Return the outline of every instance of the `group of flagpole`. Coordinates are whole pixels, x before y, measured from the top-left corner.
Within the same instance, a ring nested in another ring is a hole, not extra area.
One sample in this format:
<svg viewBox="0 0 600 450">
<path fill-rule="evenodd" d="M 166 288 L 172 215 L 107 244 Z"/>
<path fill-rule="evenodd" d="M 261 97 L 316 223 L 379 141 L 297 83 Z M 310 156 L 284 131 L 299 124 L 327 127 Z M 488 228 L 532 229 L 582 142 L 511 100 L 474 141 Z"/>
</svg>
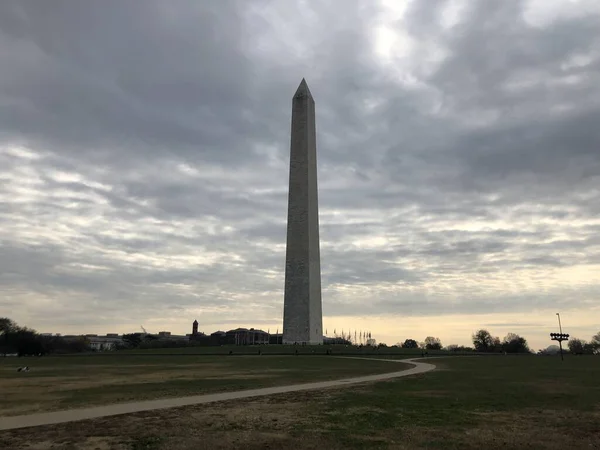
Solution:
<svg viewBox="0 0 600 450">
<path fill-rule="evenodd" d="M 362 331 L 354 330 L 354 335 L 350 329 L 347 333 L 342 329 L 340 336 L 337 332 L 337 329 L 334 329 L 334 339 L 340 339 L 348 341 L 355 345 L 366 345 L 372 336 L 370 331 Z M 328 334 L 327 328 L 325 334 L 325 336 L 329 335 Z"/>
<path fill-rule="evenodd" d="M 367 345 L 368 341 L 372 339 L 372 335 L 370 331 L 362 331 L 354 330 L 354 335 L 350 329 L 346 334 L 342 328 L 341 334 L 338 335 L 337 330 L 338 329 L 334 329 L 334 338 L 344 340 L 349 342 L 355 345 Z M 279 329 L 277 329 L 276 334 L 278 343 L 283 343 L 279 341 L 280 337 L 279 333 Z M 325 332 L 325 338 L 328 334 L 327 328 Z M 271 337 L 270 330 L 266 333 Z"/>
</svg>

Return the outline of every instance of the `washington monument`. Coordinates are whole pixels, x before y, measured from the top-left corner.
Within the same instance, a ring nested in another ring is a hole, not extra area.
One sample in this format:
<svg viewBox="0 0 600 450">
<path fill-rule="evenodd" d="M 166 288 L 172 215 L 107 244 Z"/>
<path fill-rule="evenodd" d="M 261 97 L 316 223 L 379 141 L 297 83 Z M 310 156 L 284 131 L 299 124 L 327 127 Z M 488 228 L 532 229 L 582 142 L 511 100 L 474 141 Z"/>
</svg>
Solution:
<svg viewBox="0 0 600 450">
<path fill-rule="evenodd" d="M 323 344 L 319 230 L 316 145 L 315 103 L 305 80 L 303 78 L 294 96 L 292 105 L 290 166 L 286 257 L 284 302 L 283 343 L 292 343 Z"/>
</svg>

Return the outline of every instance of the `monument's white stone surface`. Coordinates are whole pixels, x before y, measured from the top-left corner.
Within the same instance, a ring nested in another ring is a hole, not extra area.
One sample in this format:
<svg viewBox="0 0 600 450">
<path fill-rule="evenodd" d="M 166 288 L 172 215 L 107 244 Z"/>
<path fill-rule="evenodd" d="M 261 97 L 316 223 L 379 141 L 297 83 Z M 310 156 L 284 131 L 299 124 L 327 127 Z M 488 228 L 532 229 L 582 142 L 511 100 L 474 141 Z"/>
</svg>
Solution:
<svg viewBox="0 0 600 450">
<path fill-rule="evenodd" d="M 283 343 L 323 344 L 319 231 L 316 141 L 315 103 L 304 78 L 293 97 L 292 108 L 290 166 L 286 259 L 284 305 Z"/>
</svg>

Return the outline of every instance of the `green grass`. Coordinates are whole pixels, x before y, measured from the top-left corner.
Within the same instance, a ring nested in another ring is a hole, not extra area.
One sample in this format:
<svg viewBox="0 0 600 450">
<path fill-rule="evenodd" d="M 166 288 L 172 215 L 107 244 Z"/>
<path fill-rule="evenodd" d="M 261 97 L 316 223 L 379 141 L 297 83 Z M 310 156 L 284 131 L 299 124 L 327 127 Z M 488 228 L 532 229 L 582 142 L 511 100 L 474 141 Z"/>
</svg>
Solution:
<svg viewBox="0 0 600 450">
<path fill-rule="evenodd" d="M 0 448 L 29 448 L 37 443 L 41 445 L 70 443 L 80 448 L 111 448 L 119 442 L 130 449 L 181 450 L 191 448 L 292 448 L 296 450 L 315 449 L 458 449 L 475 450 L 536 449 L 564 450 L 600 448 L 600 357 L 566 357 L 563 364 L 558 357 L 522 356 L 484 356 L 478 357 L 430 359 L 439 367 L 435 371 L 400 379 L 329 390 L 300 392 L 236 401 L 161 410 L 40 428 L 34 433 L 27 429 L 10 432 L 0 436 Z M 227 370 L 259 373 L 263 363 L 267 371 L 275 367 L 303 372 L 298 377 L 311 377 L 311 371 L 325 368 L 329 373 L 348 374 L 379 363 L 374 361 L 299 356 L 301 357 L 221 358 L 222 364 L 231 364 Z M 198 357 L 198 361 L 219 361 L 218 357 Z M 147 357 L 146 361 L 163 361 L 170 358 Z M 386 371 L 397 364 L 381 362 Z M 341 366 L 333 367 L 333 361 L 340 361 Z M 187 355 L 182 361 L 196 359 Z"/>
<path fill-rule="evenodd" d="M 0 415 L 10 415 L 111 403 L 231 391 L 342 378 L 401 370 L 404 366 L 383 361 L 372 361 L 367 364 L 362 360 L 317 356 L 209 356 L 180 355 L 162 356 L 150 353 L 143 356 L 125 356 L 115 353 L 101 355 L 48 357 L 19 359 L 11 358 L 0 359 L 0 390 L 4 397 L 0 409 Z M 16 367 L 28 364 L 32 371 L 27 373 L 17 372 Z"/>
<path fill-rule="evenodd" d="M 499 439 L 512 429 L 514 437 L 527 435 L 527 429 L 548 429 L 547 436 L 577 431 L 581 437 L 595 435 L 600 446 L 600 357 L 568 357 L 563 364 L 559 358 L 531 356 L 505 356 L 499 357 L 473 357 L 440 359 L 430 361 L 440 366 L 439 370 L 423 375 L 340 392 L 325 403 L 312 406 L 323 412 L 315 418 L 321 429 L 325 428 L 334 440 L 347 443 L 350 448 L 358 448 L 365 445 L 373 449 L 377 439 L 384 448 L 390 441 L 405 439 L 407 434 L 420 429 L 420 446 L 445 448 L 471 448 L 469 431 L 496 429 Z M 527 437 L 527 444 L 536 444 Z"/>
</svg>

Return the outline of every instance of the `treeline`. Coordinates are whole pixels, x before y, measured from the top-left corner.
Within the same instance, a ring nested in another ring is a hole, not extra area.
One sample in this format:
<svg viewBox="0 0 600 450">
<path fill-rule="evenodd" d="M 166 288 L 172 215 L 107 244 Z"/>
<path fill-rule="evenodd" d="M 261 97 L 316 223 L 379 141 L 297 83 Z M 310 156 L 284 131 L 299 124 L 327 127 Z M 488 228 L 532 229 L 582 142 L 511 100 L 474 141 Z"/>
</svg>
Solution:
<svg viewBox="0 0 600 450">
<path fill-rule="evenodd" d="M 12 320 L 8 318 L 0 318 L 0 356 L 8 354 L 16 354 L 19 356 L 42 355 L 53 353 L 57 354 L 83 352 L 90 350 L 89 343 L 83 338 L 66 339 L 59 336 L 44 336 L 29 328 L 19 326 Z"/>
<path fill-rule="evenodd" d="M 482 328 L 472 335 L 472 340 L 475 351 L 480 352 L 486 352 L 491 353 L 495 352 L 514 353 L 530 353 L 532 352 L 525 338 L 513 333 L 508 333 L 502 340 L 498 337 L 492 336 L 490 332 Z"/>
<path fill-rule="evenodd" d="M 498 337 L 492 336 L 490 332 L 482 328 L 472 335 L 473 347 L 452 344 L 444 347 L 440 339 L 436 337 L 428 336 L 421 343 L 413 339 L 407 339 L 402 343 L 396 346 L 409 349 L 436 350 L 444 350 L 452 352 L 472 352 L 495 353 L 532 353 L 526 339 L 514 333 L 509 333 L 502 340 Z"/>
<path fill-rule="evenodd" d="M 92 350 L 88 339 L 82 336 L 73 337 L 49 336 L 41 335 L 32 329 L 19 326 L 12 320 L 8 318 L 0 318 L 0 356 L 8 354 L 16 354 L 20 356 L 85 352 Z M 480 329 L 472 335 L 472 347 L 467 346 L 451 345 L 444 346 L 439 338 L 431 336 L 426 337 L 424 341 L 419 342 L 413 339 L 408 339 L 391 347 L 438 351 L 443 350 L 451 352 L 510 353 L 532 353 L 526 339 L 514 333 L 509 333 L 502 339 L 491 334 L 488 330 Z M 142 349 L 188 347 L 205 346 L 204 342 L 185 339 L 162 339 L 161 337 L 145 333 L 131 333 L 122 335 L 122 343 L 115 344 L 114 349 Z M 578 355 L 591 354 L 600 354 L 600 331 L 588 341 L 572 337 L 568 342 L 568 351 L 572 354 Z M 539 353 L 543 354 L 550 354 L 550 348 L 555 347 L 558 352 L 558 346 L 551 346 Z M 384 344 L 380 344 L 379 348 L 388 347 Z"/>
<path fill-rule="evenodd" d="M 397 348 L 398 347 L 409 349 L 435 350 L 442 350 L 443 348 L 440 338 L 429 336 L 422 342 L 418 342 L 413 339 L 407 339 L 402 343 L 397 344 Z"/>
<path fill-rule="evenodd" d="M 600 331 L 596 335 L 592 336 L 590 342 L 577 338 L 571 338 L 568 342 L 568 348 L 570 353 L 578 355 L 589 354 L 600 354 Z"/>
</svg>

